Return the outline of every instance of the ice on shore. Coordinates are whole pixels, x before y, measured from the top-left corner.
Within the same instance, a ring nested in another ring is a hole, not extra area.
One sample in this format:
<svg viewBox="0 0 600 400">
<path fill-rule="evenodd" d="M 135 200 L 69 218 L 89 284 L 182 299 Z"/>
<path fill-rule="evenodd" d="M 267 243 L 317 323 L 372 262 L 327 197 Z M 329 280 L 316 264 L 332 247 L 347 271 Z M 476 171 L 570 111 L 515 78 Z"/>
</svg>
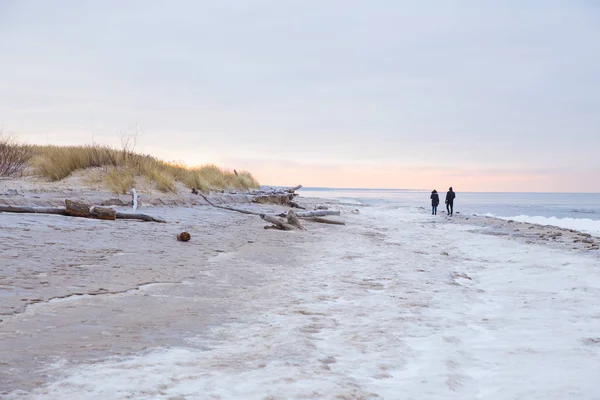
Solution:
<svg viewBox="0 0 600 400">
<path fill-rule="evenodd" d="M 36 399 L 336 399 L 585 399 L 598 398 L 600 391 L 600 266 L 597 258 L 473 232 L 473 226 L 439 223 L 440 219 L 412 211 L 371 207 L 352 217 L 347 227 L 318 233 L 323 237 L 308 248 L 288 248 L 289 262 L 279 266 L 280 278 L 248 304 L 252 311 L 239 314 L 236 323 L 214 326 L 208 334 L 188 337 L 190 347 L 157 349 L 132 357 L 67 368 L 64 378 L 26 397 Z M 231 296 L 243 296 L 242 292 L 232 291 Z"/>
<path fill-rule="evenodd" d="M 512 220 L 520 222 L 542 225 L 548 225 L 585 232 L 596 236 L 600 236 L 600 220 L 594 220 L 586 218 L 566 218 L 548 217 L 536 216 L 518 215 L 520 216 L 508 217 L 495 217 L 505 220 Z M 490 215 L 488 215 L 494 217 L 496 216 Z"/>
</svg>

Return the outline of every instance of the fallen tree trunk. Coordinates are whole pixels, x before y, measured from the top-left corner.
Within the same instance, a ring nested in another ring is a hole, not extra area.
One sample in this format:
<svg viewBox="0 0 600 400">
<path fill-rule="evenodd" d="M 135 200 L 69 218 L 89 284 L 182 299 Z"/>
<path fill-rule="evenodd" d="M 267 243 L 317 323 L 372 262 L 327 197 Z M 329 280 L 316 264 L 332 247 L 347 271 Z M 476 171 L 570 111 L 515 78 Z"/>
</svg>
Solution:
<svg viewBox="0 0 600 400">
<path fill-rule="evenodd" d="M 287 190 L 288 193 L 293 193 L 297 190 L 301 189 L 304 186 L 300 185 L 298 185 L 294 187 Z"/>
<path fill-rule="evenodd" d="M 129 219 L 146 221 L 151 222 L 166 223 L 166 220 L 163 219 L 158 217 L 154 217 L 144 214 L 138 214 L 124 213 L 116 212 L 116 219 Z"/>
<path fill-rule="evenodd" d="M 301 212 L 295 213 L 300 217 L 312 217 L 331 216 L 337 216 L 341 215 L 341 211 L 329 210 L 314 210 L 316 211 L 311 211 Z"/>
<path fill-rule="evenodd" d="M 288 231 L 293 229 L 294 231 L 295 227 L 273 216 L 268 215 L 264 214 L 260 214 L 260 217 L 264 220 L 271 223 L 274 226 L 279 229 Z M 267 228 L 265 229 L 269 229 L 271 228 Z"/>
<path fill-rule="evenodd" d="M 310 217 L 333 216 L 337 216 L 341 215 L 341 211 L 325 210 L 317 210 L 315 211 L 297 212 L 296 215 L 301 218 Z M 286 217 L 288 213 L 282 213 L 277 215 L 281 217 Z"/>
<path fill-rule="evenodd" d="M 0 212 L 17 213 L 47 214 L 54 215 L 73 216 L 68 214 L 65 208 L 28 207 L 6 206 L 0 206 Z M 115 219 L 131 219 L 153 222 L 166 223 L 164 219 L 143 214 L 132 214 L 115 212 Z"/>
<path fill-rule="evenodd" d="M 17 213 L 24 213 L 45 214 L 62 215 L 66 216 L 68 215 L 65 209 L 61 208 L 36 207 L 31 207 L 9 206 L 0 206 L 0 212 Z"/>
<path fill-rule="evenodd" d="M 305 220 L 313 222 L 329 224 L 338 225 L 345 225 L 345 222 L 328 219 L 320 217 L 299 217 Z"/>
<path fill-rule="evenodd" d="M 213 207 L 220 208 L 226 210 L 237 212 L 249 215 L 260 215 L 260 213 L 247 210 L 239 209 L 231 207 L 217 205 L 213 205 Z"/>
</svg>

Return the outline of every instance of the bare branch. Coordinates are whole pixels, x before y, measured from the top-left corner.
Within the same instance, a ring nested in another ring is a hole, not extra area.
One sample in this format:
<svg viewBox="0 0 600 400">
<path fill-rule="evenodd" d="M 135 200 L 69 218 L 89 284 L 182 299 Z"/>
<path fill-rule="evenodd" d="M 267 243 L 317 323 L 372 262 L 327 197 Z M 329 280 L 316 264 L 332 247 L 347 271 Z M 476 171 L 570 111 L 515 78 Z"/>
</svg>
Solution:
<svg viewBox="0 0 600 400">
<path fill-rule="evenodd" d="M 18 143 L 12 136 L 6 136 L 0 129 L 0 177 L 6 177 L 21 176 L 33 154 L 33 150 L 31 146 Z"/>
</svg>

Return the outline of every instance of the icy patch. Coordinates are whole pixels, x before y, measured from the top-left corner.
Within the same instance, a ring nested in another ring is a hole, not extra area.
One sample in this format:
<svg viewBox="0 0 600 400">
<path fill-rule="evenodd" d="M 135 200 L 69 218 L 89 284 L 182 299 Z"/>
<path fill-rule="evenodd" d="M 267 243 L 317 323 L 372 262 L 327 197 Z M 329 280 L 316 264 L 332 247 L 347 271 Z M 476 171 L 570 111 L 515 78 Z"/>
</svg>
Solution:
<svg viewBox="0 0 600 400">
<path fill-rule="evenodd" d="M 596 220 L 580 218 L 561 218 L 553 217 L 531 216 L 523 215 L 511 217 L 499 217 L 491 215 L 487 215 L 504 220 L 511 220 L 519 222 L 536 224 L 541 225 L 549 225 L 567 229 L 571 229 L 591 234 L 596 236 L 600 236 L 600 221 Z"/>
</svg>

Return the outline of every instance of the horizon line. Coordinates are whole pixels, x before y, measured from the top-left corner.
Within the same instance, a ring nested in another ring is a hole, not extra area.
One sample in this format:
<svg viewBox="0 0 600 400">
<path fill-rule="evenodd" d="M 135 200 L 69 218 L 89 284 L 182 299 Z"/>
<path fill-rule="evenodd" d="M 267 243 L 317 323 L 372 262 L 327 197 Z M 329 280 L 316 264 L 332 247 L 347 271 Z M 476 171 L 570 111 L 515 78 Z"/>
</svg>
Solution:
<svg viewBox="0 0 600 400">
<path fill-rule="evenodd" d="M 369 190 L 374 191 L 378 190 L 383 191 L 395 191 L 418 192 L 432 192 L 428 189 L 391 188 L 378 188 L 356 187 L 338 187 L 304 186 L 298 191 L 307 190 L 359 190 Z M 468 190 L 464 191 L 457 191 L 461 193 L 478 193 L 501 194 L 600 194 L 600 192 L 577 192 L 537 191 L 533 192 L 527 191 L 473 191 Z M 281 185 L 261 185 L 261 187 L 268 187 L 287 188 L 293 186 Z"/>
</svg>

